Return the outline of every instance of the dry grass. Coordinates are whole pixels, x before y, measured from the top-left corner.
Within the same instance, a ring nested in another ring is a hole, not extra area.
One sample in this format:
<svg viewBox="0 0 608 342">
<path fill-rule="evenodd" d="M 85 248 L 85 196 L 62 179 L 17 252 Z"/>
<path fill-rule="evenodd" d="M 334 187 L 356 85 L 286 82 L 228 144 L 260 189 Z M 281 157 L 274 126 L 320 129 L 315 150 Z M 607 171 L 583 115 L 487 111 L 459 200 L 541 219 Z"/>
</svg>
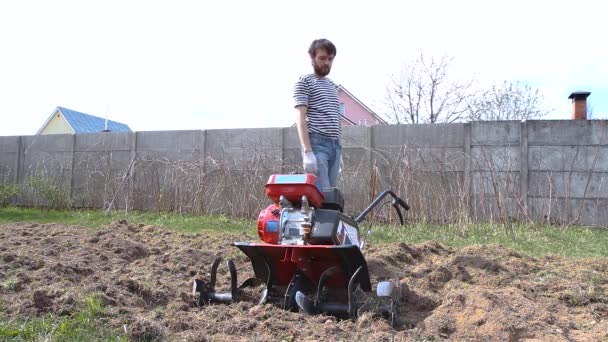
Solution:
<svg viewBox="0 0 608 342">
<path fill-rule="evenodd" d="M 590 196 L 588 186 L 594 170 L 600 149 L 596 149 L 593 166 L 584 176 L 587 180 L 583 199 L 590 197 L 584 207 L 572 189 L 576 175 L 559 170 L 534 183 L 527 184 L 528 188 L 541 189 L 533 196 L 523 194 L 518 155 L 512 147 L 477 148 L 470 156 L 459 150 L 435 149 L 401 146 L 388 149 L 375 149 L 367 151 L 372 161 L 344 154 L 345 170 L 341 176 L 339 186 L 346 200 L 346 211 L 354 215 L 362 211 L 381 191 L 390 188 L 408 202 L 412 208 L 407 216 L 409 222 L 432 223 L 448 223 L 491 222 L 504 224 L 509 230 L 509 224 L 516 222 L 557 224 L 566 226 L 579 224 L 584 216 L 595 213 L 587 207 L 595 205 L 598 209 L 603 203 Z M 198 214 L 221 214 L 235 217 L 254 218 L 269 201 L 265 194 L 264 186 L 270 174 L 300 172 L 299 160 L 251 144 L 242 148 L 240 159 L 215 159 L 195 151 L 188 153 L 181 152 L 179 158 L 145 152 L 131 153 L 130 159 L 117 160 L 116 151 L 79 153 L 77 160 L 66 161 L 49 155 L 35 166 L 26 170 L 19 194 L 12 202 L 19 205 L 48 208 L 100 208 L 108 212 L 112 210 L 133 210 Z M 386 222 L 395 222 L 396 216 L 390 210 L 378 214 L 378 218 Z M 541 201 L 531 211 L 529 201 Z M 576 207 L 568 204 L 576 197 L 579 201 Z M 592 189 L 596 194 L 602 189 Z"/>
</svg>

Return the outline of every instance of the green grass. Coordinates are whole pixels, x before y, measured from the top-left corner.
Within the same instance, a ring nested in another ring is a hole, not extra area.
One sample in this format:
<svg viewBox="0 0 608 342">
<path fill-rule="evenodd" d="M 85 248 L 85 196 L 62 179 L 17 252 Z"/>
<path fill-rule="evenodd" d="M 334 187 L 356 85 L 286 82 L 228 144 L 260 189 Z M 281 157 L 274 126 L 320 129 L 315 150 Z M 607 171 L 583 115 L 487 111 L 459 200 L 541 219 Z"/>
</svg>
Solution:
<svg viewBox="0 0 608 342">
<path fill-rule="evenodd" d="M 498 244 L 532 256 L 558 255 L 569 257 L 608 257 L 608 229 L 579 227 L 571 227 L 567 228 L 544 225 L 513 225 L 508 232 L 502 224 L 475 224 L 443 225 L 416 224 L 405 226 L 385 226 L 376 228 L 372 227 L 371 242 L 403 241 L 412 244 L 433 240 L 447 246 L 460 247 L 478 244 Z M 365 233 L 367 226 L 363 224 L 361 232 Z"/>
<path fill-rule="evenodd" d="M 121 332 L 113 331 L 109 329 L 101 327 L 95 323 L 95 319 L 103 315 L 105 310 L 99 298 L 94 295 L 90 295 L 84 299 L 78 311 L 66 317 L 58 317 L 51 314 L 44 316 L 20 321 L 8 320 L 0 314 L 0 341 L 128 341 L 127 337 Z"/>
<path fill-rule="evenodd" d="M 536 256 L 552 254 L 570 257 L 608 257 L 608 229 L 576 227 L 567 228 L 544 225 L 513 225 L 511 230 L 507 231 L 504 226 L 496 224 L 470 224 L 448 225 L 413 224 L 405 226 L 373 226 L 368 242 L 379 243 L 401 241 L 412 244 L 433 240 L 447 246 L 460 247 L 476 244 L 500 244 L 526 254 Z M 0 223 L 22 222 L 73 224 L 96 228 L 124 218 L 131 223 L 138 223 L 158 225 L 177 232 L 198 232 L 202 231 L 222 233 L 227 232 L 245 233 L 253 239 L 257 239 L 256 221 L 222 216 L 197 216 L 166 213 L 114 212 L 109 216 L 100 211 L 62 211 L 15 208 L 2 208 L 0 212 Z M 361 227 L 362 234 L 366 232 L 369 223 L 364 222 Z"/>
<path fill-rule="evenodd" d="M 165 213 L 132 211 L 128 212 L 113 211 L 110 215 L 105 215 L 101 210 L 46 210 L 9 207 L 0 209 L 0 224 L 16 222 L 55 223 L 86 226 L 92 228 L 98 228 L 118 220 L 125 219 L 130 223 L 136 224 L 157 225 L 163 226 L 174 231 L 183 232 L 214 231 L 219 232 L 250 232 L 255 225 L 255 221 L 216 215 L 200 216 Z"/>
</svg>

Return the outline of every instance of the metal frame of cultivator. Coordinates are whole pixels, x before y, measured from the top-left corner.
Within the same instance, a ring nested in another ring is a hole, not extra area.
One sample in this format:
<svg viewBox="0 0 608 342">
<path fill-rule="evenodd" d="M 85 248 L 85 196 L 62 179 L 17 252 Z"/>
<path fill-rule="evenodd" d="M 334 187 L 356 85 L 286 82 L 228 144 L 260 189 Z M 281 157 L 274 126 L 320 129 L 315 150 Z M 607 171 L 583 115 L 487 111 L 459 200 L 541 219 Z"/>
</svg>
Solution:
<svg viewBox="0 0 608 342">
<path fill-rule="evenodd" d="M 308 175 L 304 178 L 294 178 L 290 174 L 289 182 L 271 177 L 267 186 L 267 192 L 276 202 L 260 213 L 258 220 L 258 232 L 263 242 L 232 242 L 250 259 L 255 276 L 238 285 L 236 266 L 232 260 L 227 261 L 230 278 L 230 290 L 220 293 L 216 289 L 217 273 L 222 257 L 216 258 L 211 267 L 209 281 L 198 279 L 193 280 L 192 292 L 200 306 L 216 303 L 231 304 L 245 299 L 245 288 L 265 286 L 257 297 L 257 303 L 271 303 L 287 310 L 305 312 L 309 314 L 325 313 L 339 317 L 355 319 L 362 313 L 370 311 L 379 312 L 390 320 L 391 325 L 395 326 L 399 313 L 400 287 L 398 279 L 378 282 L 374 297 L 366 260 L 362 253 L 363 243 L 359 230 L 359 225 L 371 211 L 387 196 L 392 196 L 391 204 L 396 209 L 402 226 L 404 221 L 400 208 L 409 210 L 409 206 L 391 190 L 385 190 L 360 214 L 355 219 L 342 214 L 343 201 L 337 188 L 324 192 L 320 198 L 315 191 L 318 187 L 308 187 L 316 181 L 315 175 Z M 278 189 L 290 194 L 273 196 L 270 185 L 284 185 Z M 365 236 L 372 230 L 370 226 Z"/>
</svg>

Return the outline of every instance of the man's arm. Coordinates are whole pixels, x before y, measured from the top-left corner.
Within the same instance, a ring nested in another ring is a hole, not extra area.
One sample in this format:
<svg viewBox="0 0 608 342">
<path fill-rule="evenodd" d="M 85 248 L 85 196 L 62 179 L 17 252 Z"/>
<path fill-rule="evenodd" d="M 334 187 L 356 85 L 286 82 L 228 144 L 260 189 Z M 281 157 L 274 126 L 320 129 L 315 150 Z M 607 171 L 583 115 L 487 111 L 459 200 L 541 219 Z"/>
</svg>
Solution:
<svg viewBox="0 0 608 342">
<path fill-rule="evenodd" d="M 310 139 L 307 127 L 306 120 L 307 107 L 303 105 L 296 106 L 296 122 L 298 133 L 299 138 L 302 146 L 304 150 L 302 154 L 303 164 L 304 171 L 308 173 L 314 173 L 316 174 L 318 170 L 317 165 L 317 161 L 312 149 L 310 142 Z"/>
<path fill-rule="evenodd" d="M 299 138 L 301 144 L 304 149 L 304 152 L 312 152 L 312 148 L 310 142 L 306 121 L 307 107 L 303 105 L 295 106 L 296 114 L 296 124 Z"/>
</svg>

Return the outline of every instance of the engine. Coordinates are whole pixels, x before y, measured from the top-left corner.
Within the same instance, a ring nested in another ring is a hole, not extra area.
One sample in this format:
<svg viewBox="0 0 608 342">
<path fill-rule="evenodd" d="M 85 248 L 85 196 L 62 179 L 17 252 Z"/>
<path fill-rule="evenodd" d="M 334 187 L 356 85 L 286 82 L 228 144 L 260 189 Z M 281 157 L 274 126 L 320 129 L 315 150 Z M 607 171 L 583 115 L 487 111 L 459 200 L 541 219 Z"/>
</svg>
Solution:
<svg viewBox="0 0 608 342">
<path fill-rule="evenodd" d="M 268 244 L 295 245 L 359 245 L 359 231 L 357 223 L 351 218 L 343 214 L 343 197 L 337 188 L 333 188 L 322 191 L 320 183 L 314 174 L 305 174 L 287 175 L 275 174 L 270 177 L 265 187 L 267 196 L 275 202 L 260 212 L 257 225 L 259 238 Z"/>
</svg>

